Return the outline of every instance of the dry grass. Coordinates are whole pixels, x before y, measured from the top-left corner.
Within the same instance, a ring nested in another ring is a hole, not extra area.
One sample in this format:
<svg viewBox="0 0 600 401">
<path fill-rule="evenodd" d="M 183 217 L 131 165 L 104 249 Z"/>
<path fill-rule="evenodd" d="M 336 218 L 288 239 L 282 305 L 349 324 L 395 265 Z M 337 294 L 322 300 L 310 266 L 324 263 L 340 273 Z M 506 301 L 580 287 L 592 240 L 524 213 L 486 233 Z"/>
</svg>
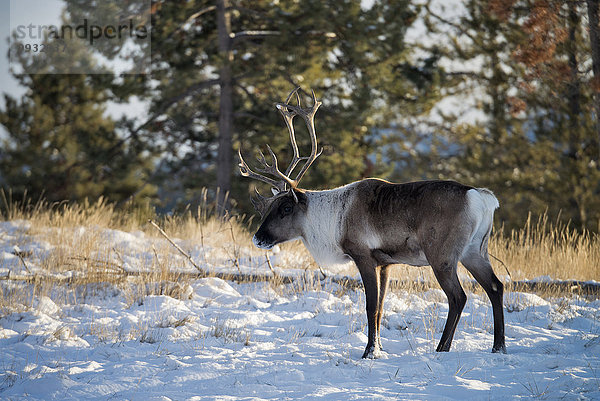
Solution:
<svg viewBox="0 0 600 401">
<path fill-rule="evenodd" d="M 214 205 L 204 201 L 197 211 L 166 217 L 157 217 L 151 208 L 119 209 L 101 199 L 95 203 L 69 204 L 65 203 L 51 204 L 40 202 L 19 204 L 11 201 L 9 196 L 1 194 L 4 200 L 2 219 L 9 221 L 22 220 L 27 221 L 19 233 L 13 233 L 15 244 L 24 249 L 34 239 L 46 243 L 49 250 L 35 251 L 24 256 L 23 261 L 35 267 L 35 273 L 42 278 L 26 282 L 3 280 L 0 286 L 0 314 L 15 312 L 15 304 L 30 308 L 39 296 L 48 296 L 58 303 L 73 303 L 105 291 L 119 291 L 131 305 L 140 302 L 146 295 L 167 295 L 177 298 L 188 297 L 190 276 L 182 274 L 182 265 L 192 269 L 187 262 L 148 222 L 149 218 L 156 219 L 161 227 L 202 265 L 225 267 L 235 273 L 243 266 L 251 266 L 261 273 L 268 272 L 265 252 L 252 247 L 247 219 L 236 217 L 224 219 L 214 217 Z M 530 218 L 521 230 L 505 234 L 500 230 L 491 237 L 490 253 L 505 263 L 515 281 L 547 275 L 555 279 L 599 280 L 600 254 L 600 236 L 587 232 L 579 233 L 568 226 L 549 223 L 546 216 L 534 223 Z M 279 257 L 278 268 L 286 267 L 313 270 L 318 269 L 304 247 L 299 242 L 282 245 L 283 251 Z M 393 269 L 392 277 L 412 283 L 404 289 L 410 292 L 422 291 L 425 283 L 435 283 L 431 269 L 398 266 Z M 292 286 L 281 286 L 282 282 L 276 278 L 270 284 L 279 291 L 290 292 L 317 291 L 322 289 L 322 282 L 316 279 L 297 280 Z M 497 262 L 492 261 L 499 276 L 505 276 L 505 269 Z M 356 270 L 351 265 L 345 273 L 356 276 Z M 0 269 L 6 270 L 6 262 L 0 259 Z M 57 285 L 65 278 L 69 278 L 68 285 Z M 126 236 L 127 241 L 119 244 L 120 235 Z M 145 273 L 134 275 L 126 273 L 132 271 Z M 6 234 L 0 231 L 0 239 Z M 341 285 L 336 291 L 344 291 Z"/>
<path fill-rule="evenodd" d="M 493 235 L 489 248 L 490 253 L 505 263 L 510 271 L 513 280 L 530 279 L 541 276 L 548 276 L 553 279 L 600 280 L 600 235 L 585 231 L 580 233 L 568 225 L 550 223 L 547 215 L 543 215 L 535 222 L 530 215 L 526 223 L 522 229 L 505 234 L 501 231 Z M 503 268 L 494 263 L 497 272 L 502 274 Z"/>
<path fill-rule="evenodd" d="M 20 308 L 30 308 L 40 296 L 48 296 L 58 304 L 75 303 L 111 289 L 118 289 L 130 305 L 139 302 L 147 295 L 167 295 L 177 298 L 188 296 L 187 292 L 190 276 L 181 273 L 189 266 L 181 256 L 148 222 L 149 218 L 157 219 L 160 225 L 187 250 L 200 249 L 200 255 L 194 255 L 200 264 L 217 264 L 223 266 L 235 266 L 242 257 L 252 257 L 243 253 L 243 249 L 252 249 L 241 218 L 218 219 L 214 217 L 214 205 L 203 203 L 196 213 L 188 211 L 176 216 L 158 218 L 151 208 L 119 209 L 102 199 L 94 203 L 85 202 L 81 204 L 34 202 L 17 203 L 4 193 L 0 193 L 0 208 L 3 221 L 24 221 L 15 232 L 11 232 L 9 247 L 17 246 L 22 249 L 29 249 L 31 245 L 42 243 L 44 248 L 26 252 L 22 255 L 26 268 L 0 258 L 0 269 L 11 272 L 13 280 L 2 280 L 0 287 L 0 314 L 10 313 Z M 0 231 L 0 238 L 10 235 Z M 29 276 L 29 281 L 17 279 Z"/>
</svg>

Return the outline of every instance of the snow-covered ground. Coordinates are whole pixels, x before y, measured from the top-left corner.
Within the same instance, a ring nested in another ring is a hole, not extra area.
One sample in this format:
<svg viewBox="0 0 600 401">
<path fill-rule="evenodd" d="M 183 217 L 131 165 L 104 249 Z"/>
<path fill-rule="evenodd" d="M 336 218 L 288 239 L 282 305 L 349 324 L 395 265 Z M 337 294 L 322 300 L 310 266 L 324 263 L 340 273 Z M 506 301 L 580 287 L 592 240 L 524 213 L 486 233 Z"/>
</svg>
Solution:
<svg viewBox="0 0 600 401">
<path fill-rule="evenodd" d="M 298 283 L 274 286 L 266 282 L 237 284 L 216 278 L 204 278 L 187 282 L 174 296 L 147 295 L 132 302 L 126 285 L 94 287 L 83 293 L 74 290 L 71 296 L 53 299 L 52 293 L 36 297 L 31 306 L 4 313 L 0 319 L 0 399 L 52 400 L 57 399 L 212 400 L 311 399 L 334 400 L 361 399 L 561 399 L 600 399 L 600 302 L 574 298 L 545 300 L 533 294 L 509 293 L 504 296 L 508 355 L 491 354 L 493 324 L 490 304 L 484 295 L 470 294 L 450 353 L 435 353 L 447 311 L 446 299 L 440 289 L 415 294 L 395 290 L 387 297 L 381 335 L 386 354 L 381 360 L 361 360 L 366 340 L 366 321 L 362 290 L 351 290 L 329 283 L 304 289 Z M 20 262 L 11 252 L 19 234 L 12 223 L 0 223 L 0 269 L 24 272 Z M 112 230 L 106 232 L 135 249 L 148 248 L 159 239 Z M 25 242 L 41 256 L 52 247 L 35 237 Z M 3 298 L 16 283 L 5 280 L 0 282 Z M 29 268 L 35 270 L 35 259 Z"/>
</svg>

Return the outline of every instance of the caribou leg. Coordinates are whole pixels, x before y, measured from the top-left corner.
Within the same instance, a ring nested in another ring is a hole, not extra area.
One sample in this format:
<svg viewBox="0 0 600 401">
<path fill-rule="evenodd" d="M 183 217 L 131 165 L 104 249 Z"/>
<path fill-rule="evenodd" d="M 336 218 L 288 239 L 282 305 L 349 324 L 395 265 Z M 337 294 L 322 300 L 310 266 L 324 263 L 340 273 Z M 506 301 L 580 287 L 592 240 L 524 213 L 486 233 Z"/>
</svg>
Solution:
<svg viewBox="0 0 600 401">
<path fill-rule="evenodd" d="M 461 262 L 483 288 L 487 294 L 491 302 L 492 306 L 494 322 L 494 341 L 492 351 L 494 353 L 506 353 L 504 327 L 503 300 L 503 285 L 495 274 L 489 261 L 487 255 L 483 256 L 477 251 L 469 252 L 461 259 Z"/>
<path fill-rule="evenodd" d="M 382 265 L 379 270 L 379 296 L 377 308 L 377 314 L 376 327 L 377 331 L 376 338 L 376 343 L 379 349 L 384 350 L 381 344 L 380 331 L 381 320 L 383 313 L 383 309 L 384 301 L 388 286 L 389 278 L 389 265 Z"/>
<path fill-rule="evenodd" d="M 449 310 L 442 336 L 436 350 L 438 352 L 445 352 L 449 351 L 454 334 L 456 328 L 467 298 L 461 286 L 457 276 L 457 265 L 454 261 L 453 263 L 444 263 L 440 265 L 433 266 L 435 275 L 440 285 L 448 298 Z"/>
<path fill-rule="evenodd" d="M 368 341 L 364 352 L 361 358 L 369 358 L 373 359 L 380 357 L 380 352 L 378 336 L 378 320 L 377 313 L 379 309 L 380 291 L 380 284 L 377 263 L 375 259 L 368 255 L 368 252 L 362 253 L 349 254 L 356 264 L 360 273 L 365 291 L 366 309 L 368 328 Z"/>
</svg>

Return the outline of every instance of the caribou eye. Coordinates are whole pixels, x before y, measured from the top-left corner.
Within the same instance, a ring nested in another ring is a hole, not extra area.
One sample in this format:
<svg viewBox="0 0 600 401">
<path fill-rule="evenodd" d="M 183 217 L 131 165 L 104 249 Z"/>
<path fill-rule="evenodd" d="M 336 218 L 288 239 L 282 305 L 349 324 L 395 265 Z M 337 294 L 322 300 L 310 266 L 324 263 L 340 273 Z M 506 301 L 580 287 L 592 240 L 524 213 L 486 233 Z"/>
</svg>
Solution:
<svg viewBox="0 0 600 401">
<path fill-rule="evenodd" d="M 284 217 L 292 213 L 293 209 L 292 205 L 291 205 L 287 203 L 283 205 L 282 205 L 280 209 L 281 218 L 282 217 Z"/>
</svg>

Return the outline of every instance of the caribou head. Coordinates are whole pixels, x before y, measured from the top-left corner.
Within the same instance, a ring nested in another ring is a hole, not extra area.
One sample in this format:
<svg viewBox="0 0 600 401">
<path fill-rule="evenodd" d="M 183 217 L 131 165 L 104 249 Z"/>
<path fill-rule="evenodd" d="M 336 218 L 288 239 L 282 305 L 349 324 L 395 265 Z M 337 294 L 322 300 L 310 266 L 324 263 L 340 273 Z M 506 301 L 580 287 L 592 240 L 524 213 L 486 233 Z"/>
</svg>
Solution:
<svg viewBox="0 0 600 401">
<path fill-rule="evenodd" d="M 268 163 L 263 153 L 259 154 L 258 161 L 261 166 L 254 171 L 249 167 L 242 157 L 241 150 L 238 151 L 240 161 L 239 166 L 241 175 L 259 180 L 272 186 L 273 197 L 264 197 L 255 188 L 255 196 L 251 199 L 254 206 L 263 219 L 261 226 L 254 236 L 253 241 L 256 246 L 260 248 L 269 249 L 279 243 L 301 237 L 301 221 L 306 211 L 306 198 L 302 190 L 298 186 L 300 181 L 309 168 L 319 155 L 314 120 L 315 114 L 322 103 L 317 100 L 314 91 L 312 91 L 312 107 L 302 108 L 298 87 L 291 92 L 284 103 L 278 102 L 276 107 L 283 117 L 287 127 L 293 152 L 293 157 L 284 174 L 279 170 L 277 157 L 268 144 L 267 146 L 271 159 L 271 164 Z M 293 121 L 296 116 L 299 116 L 305 121 L 311 141 L 311 152 L 309 156 L 300 157 L 294 129 Z M 292 174 L 300 162 L 305 162 L 293 179 Z M 289 103 L 295 95 L 297 105 Z"/>
</svg>

